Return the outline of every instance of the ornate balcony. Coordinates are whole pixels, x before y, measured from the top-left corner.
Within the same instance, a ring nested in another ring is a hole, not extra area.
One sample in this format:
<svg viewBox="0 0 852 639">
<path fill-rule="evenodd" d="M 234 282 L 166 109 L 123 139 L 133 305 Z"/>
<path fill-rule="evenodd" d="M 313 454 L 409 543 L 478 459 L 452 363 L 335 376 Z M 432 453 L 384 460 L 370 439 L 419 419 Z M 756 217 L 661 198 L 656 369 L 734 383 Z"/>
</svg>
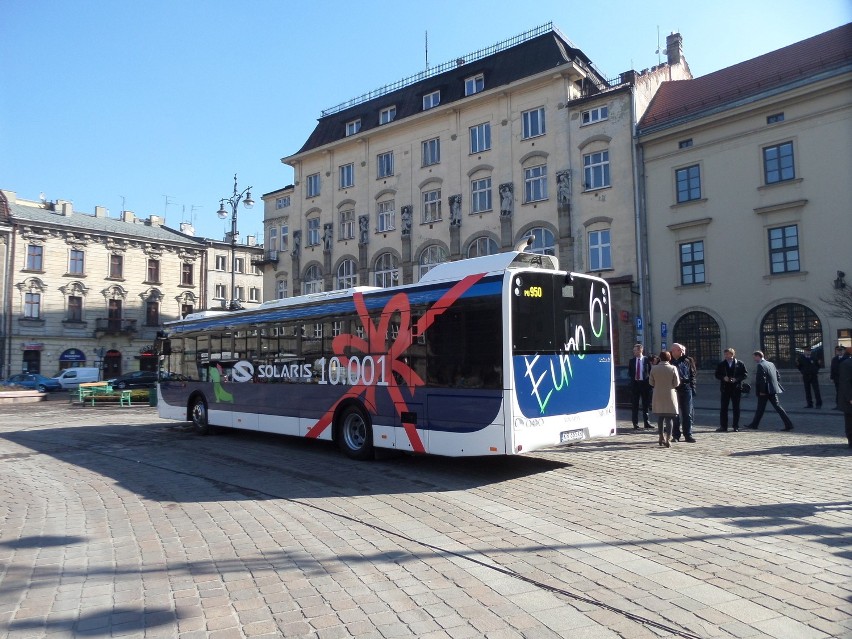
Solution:
<svg viewBox="0 0 852 639">
<path fill-rule="evenodd" d="M 136 333 L 137 319 L 132 319 L 96 318 L 95 337 L 106 335 L 127 335 Z"/>
<path fill-rule="evenodd" d="M 252 265 L 261 266 L 268 264 L 277 264 L 279 260 L 279 250 L 266 250 L 261 258 L 253 258 L 251 261 Z"/>
</svg>

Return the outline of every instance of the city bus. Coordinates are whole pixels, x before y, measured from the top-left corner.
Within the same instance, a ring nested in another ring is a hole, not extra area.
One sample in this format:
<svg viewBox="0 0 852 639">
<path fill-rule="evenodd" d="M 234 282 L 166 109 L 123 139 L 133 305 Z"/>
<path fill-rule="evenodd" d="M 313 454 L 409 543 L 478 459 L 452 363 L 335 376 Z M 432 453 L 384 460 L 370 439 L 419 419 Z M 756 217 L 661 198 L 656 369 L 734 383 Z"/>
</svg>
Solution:
<svg viewBox="0 0 852 639">
<path fill-rule="evenodd" d="M 207 434 L 212 427 L 229 427 L 333 441 L 351 459 L 370 459 L 378 448 L 448 456 L 514 455 L 616 434 L 610 291 L 605 279 L 561 270 L 555 257 L 517 251 L 437 264 L 414 284 L 386 288 L 359 287 L 269 301 L 251 310 L 201 311 L 166 325 L 161 345 L 163 371 L 157 388 L 159 416 L 189 422 L 199 434 Z"/>
</svg>

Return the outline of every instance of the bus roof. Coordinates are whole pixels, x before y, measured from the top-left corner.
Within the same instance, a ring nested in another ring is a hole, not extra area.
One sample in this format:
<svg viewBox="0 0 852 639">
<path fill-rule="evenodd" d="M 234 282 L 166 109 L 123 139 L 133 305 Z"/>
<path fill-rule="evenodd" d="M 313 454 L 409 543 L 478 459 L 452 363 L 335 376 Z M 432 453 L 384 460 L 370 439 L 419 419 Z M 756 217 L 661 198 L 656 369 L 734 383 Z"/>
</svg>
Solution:
<svg viewBox="0 0 852 639">
<path fill-rule="evenodd" d="M 555 257 L 526 252 L 511 251 L 502 253 L 438 264 L 421 277 L 417 284 L 410 284 L 400 288 L 407 288 L 418 285 L 460 280 L 469 275 L 478 274 L 497 274 L 513 268 L 539 268 L 547 270 L 558 270 L 558 261 Z M 242 313 L 247 313 L 308 303 L 314 301 L 351 297 L 353 293 L 383 290 L 388 292 L 389 288 L 364 286 L 316 293 L 266 301 L 251 309 L 244 309 Z M 200 311 L 187 315 L 184 319 L 166 323 L 166 325 L 180 324 L 187 321 L 207 319 L 224 315 L 239 315 L 241 311 L 217 310 Z"/>
</svg>

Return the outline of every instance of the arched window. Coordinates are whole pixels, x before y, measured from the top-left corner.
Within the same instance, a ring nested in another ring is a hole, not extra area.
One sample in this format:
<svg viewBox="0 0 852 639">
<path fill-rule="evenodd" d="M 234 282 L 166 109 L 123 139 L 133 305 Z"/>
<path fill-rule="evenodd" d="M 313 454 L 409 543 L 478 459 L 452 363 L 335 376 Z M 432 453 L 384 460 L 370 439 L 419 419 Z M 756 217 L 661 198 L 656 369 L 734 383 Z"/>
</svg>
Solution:
<svg viewBox="0 0 852 639">
<path fill-rule="evenodd" d="M 357 286 L 357 266 L 353 260 L 345 260 L 338 265 L 336 280 L 336 289 L 340 290 Z"/>
<path fill-rule="evenodd" d="M 302 294 L 318 293 L 323 291 L 323 280 L 321 271 L 319 265 L 311 265 L 306 269 L 302 284 Z"/>
<path fill-rule="evenodd" d="M 494 239 L 487 237 L 479 237 L 472 241 L 468 248 L 467 255 L 470 258 L 491 255 L 499 253 L 499 247 L 497 243 Z"/>
<path fill-rule="evenodd" d="M 526 232 L 523 237 L 533 236 L 533 244 L 526 250 L 533 253 L 555 256 L 555 242 L 554 235 L 550 230 L 541 227 L 537 227 Z"/>
<path fill-rule="evenodd" d="M 809 308 L 800 304 L 790 303 L 777 306 L 765 315 L 761 324 L 760 341 L 765 357 L 781 368 L 795 368 L 797 353 L 807 347 L 822 346 L 823 336 L 821 323 L 817 315 Z"/>
<path fill-rule="evenodd" d="M 391 252 L 385 252 L 378 256 L 375 262 L 374 275 L 374 285 L 380 287 L 389 287 L 399 283 L 399 272 L 397 259 Z"/>
<path fill-rule="evenodd" d="M 445 249 L 438 245 L 433 245 L 428 247 L 421 253 L 419 261 L 419 277 L 423 277 L 427 272 L 439 264 L 447 261 L 447 253 Z"/>
<path fill-rule="evenodd" d="M 676 322 L 672 332 L 672 342 L 682 343 L 686 348 L 687 355 L 693 358 L 698 368 L 707 369 L 714 369 L 722 357 L 721 337 L 719 327 L 714 318 L 705 312 L 693 311 L 684 315 Z"/>
</svg>

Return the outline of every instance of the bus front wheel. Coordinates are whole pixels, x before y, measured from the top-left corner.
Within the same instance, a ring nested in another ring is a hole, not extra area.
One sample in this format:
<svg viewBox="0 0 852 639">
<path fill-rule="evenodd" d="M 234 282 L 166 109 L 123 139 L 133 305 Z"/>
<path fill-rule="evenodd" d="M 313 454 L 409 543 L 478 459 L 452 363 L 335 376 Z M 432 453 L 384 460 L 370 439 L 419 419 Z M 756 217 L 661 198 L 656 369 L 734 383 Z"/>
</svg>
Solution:
<svg viewBox="0 0 852 639">
<path fill-rule="evenodd" d="M 202 397 L 198 396 L 193 401 L 191 408 L 191 417 L 192 423 L 197 433 L 201 435 L 206 435 L 210 434 L 210 426 L 208 422 L 208 410 L 206 400 Z"/>
<path fill-rule="evenodd" d="M 348 406 L 342 413 L 339 421 L 338 444 L 342 452 L 352 459 L 357 460 L 366 460 L 373 457 L 373 445 L 372 428 L 368 418 L 364 411 L 356 406 Z"/>
</svg>

